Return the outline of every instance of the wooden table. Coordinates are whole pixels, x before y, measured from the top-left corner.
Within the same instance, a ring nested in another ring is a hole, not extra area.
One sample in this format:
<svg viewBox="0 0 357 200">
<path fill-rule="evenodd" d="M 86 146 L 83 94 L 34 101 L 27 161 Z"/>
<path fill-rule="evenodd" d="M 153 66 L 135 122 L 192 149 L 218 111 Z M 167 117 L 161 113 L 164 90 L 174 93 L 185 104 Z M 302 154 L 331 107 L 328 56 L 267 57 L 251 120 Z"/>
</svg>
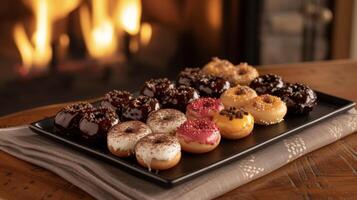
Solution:
<svg viewBox="0 0 357 200">
<path fill-rule="evenodd" d="M 357 133 L 302 157 L 270 174 L 227 193 L 217 199 L 279 199 L 283 198 L 290 199 L 325 199 L 330 198 L 337 199 L 357 199 Z M 93 199 L 88 194 L 56 175 L 44 169 L 20 160 L 0 151 L 0 199 Z M 342 61 L 323 62 L 267 66 L 258 69 L 262 73 L 275 73 L 281 75 L 288 81 L 305 83 L 318 90 L 352 100 L 357 101 L 357 61 L 342 60 Z M 37 108 L 17 113 L 0 118 L 0 127 L 5 127 L 29 123 L 54 114 L 65 104 Z"/>
</svg>

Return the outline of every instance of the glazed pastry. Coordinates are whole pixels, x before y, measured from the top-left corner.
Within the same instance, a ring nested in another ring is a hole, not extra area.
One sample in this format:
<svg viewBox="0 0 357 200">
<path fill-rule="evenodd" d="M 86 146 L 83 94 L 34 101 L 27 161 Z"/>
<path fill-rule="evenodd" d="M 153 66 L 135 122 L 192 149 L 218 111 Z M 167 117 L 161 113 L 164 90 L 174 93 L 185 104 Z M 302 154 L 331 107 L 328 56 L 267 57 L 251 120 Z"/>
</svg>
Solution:
<svg viewBox="0 0 357 200">
<path fill-rule="evenodd" d="M 207 75 L 200 75 L 202 76 L 198 76 L 196 80 L 194 82 L 194 88 L 198 90 L 201 97 L 212 97 L 219 98 L 223 92 L 225 92 L 229 87 L 230 89 L 230 83 L 226 80 L 220 77 Z"/>
<path fill-rule="evenodd" d="M 281 122 L 286 114 L 287 110 L 286 104 L 278 97 L 267 94 L 266 94 L 254 98 L 250 103 L 245 106 L 244 105 L 244 109 L 252 115 L 253 115 L 255 123 L 263 125 L 268 125 L 275 124 Z"/>
<path fill-rule="evenodd" d="M 122 91 L 115 90 L 111 91 L 106 94 L 101 102 L 101 106 L 104 107 L 106 107 L 112 109 L 117 112 L 118 116 L 121 117 L 120 115 L 121 115 L 123 107 L 133 98 L 132 94 L 126 91 Z"/>
<path fill-rule="evenodd" d="M 249 65 L 246 63 L 241 63 L 234 68 L 236 68 L 233 74 L 233 80 L 231 80 L 229 81 L 235 85 L 249 85 L 253 80 L 259 76 L 259 74 L 257 70 L 253 67 Z"/>
<path fill-rule="evenodd" d="M 177 138 L 174 136 L 167 134 L 150 134 L 139 140 L 135 147 L 135 153 L 138 163 L 144 167 L 148 168 L 150 172 L 151 169 L 158 170 L 165 170 L 173 167 L 179 163 L 181 156 L 181 148 Z"/>
<path fill-rule="evenodd" d="M 275 95 L 280 97 L 286 104 L 288 109 L 288 113 L 295 114 L 306 114 L 312 111 L 314 107 L 317 103 L 317 97 L 315 92 L 307 86 L 303 84 L 296 83 L 292 84 L 291 83 L 287 83 L 283 88 L 281 88 L 274 93 Z"/>
<path fill-rule="evenodd" d="M 128 121 L 116 125 L 111 128 L 108 133 L 107 138 L 107 145 L 110 152 L 115 155 L 121 157 L 127 157 L 134 154 L 134 148 L 136 144 L 139 140 L 147 135 L 152 133 L 151 129 L 144 123 L 139 121 Z"/>
<path fill-rule="evenodd" d="M 187 86 L 194 87 L 194 83 L 198 78 L 201 74 L 202 76 L 200 69 L 198 68 L 185 68 L 184 70 L 180 72 L 177 78 L 177 82 L 176 80 L 177 85 L 183 85 Z"/>
<path fill-rule="evenodd" d="M 220 99 L 225 107 L 233 107 L 240 108 L 248 103 L 255 97 L 257 96 L 256 92 L 252 89 L 247 86 L 239 86 L 240 85 L 230 88 L 223 93 Z"/>
<path fill-rule="evenodd" d="M 135 120 L 145 122 L 147 119 L 148 114 L 153 111 L 160 109 L 160 107 L 159 103 L 157 99 L 146 96 L 139 96 L 139 97 L 131 99 L 126 106 L 124 106 L 123 110 L 122 117 L 124 121 Z"/>
<path fill-rule="evenodd" d="M 92 109 L 93 109 L 93 107 L 90 103 L 84 102 L 79 102 L 81 103 L 77 103 L 69 105 L 61 109 L 56 115 L 54 120 L 54 124 L 57 131 L 58 132 L 65 135 L 70 136 L 72 136 L 77 135 L 79 128 L 79 122 L 85 113 Z"/>
<path fill-rule="evenodd" d="M 79 123 L 79 127 L 82 138 L 93 141 L 101 141 L 106 139 L 107 138 L 107 134 L 110 128 L 118 123 L 119 123 L 119 119 L 115 112 L 111 109 L 103 107 L 98 107 L 100 108 L 93 109 L 90 111 L 85 113 L 83 117 L 80 121 Z"/>
<path fill-rule="evenodd" d="M 223 78 L 229 81 L 232 81 L 233 79 L 233 74 L 235 73 L 236 69 L 232 63 L 227 60 L 220 59 L 216 57 L 214 57 L 213 59 L 202 68 L 202 73 L 209 75 L 218 76 Z"/>
<path fill-rule="evenodd" d="M 273 94 L 275 91 L 284 86 L 284 83 L 281 77 L 277 75 L 267 74 L 268 75 L 263 75 L 256 78 L 250 83 L 249 87 L 250 87 L 256 91 L 258 95 L 265 94 Z"/>
<path fill-rule="evenodd" d="M 162 107 L 167 108 L 172 108 L 177 109 L 183 112 L 187 111 L 186 110 L 187 105 L 192 101 L 199 98 L 199 95 L 197 91 L 193 88 L 188 86 L 182 85 L 180 86 L 167 91 L 165 97 L 164 95 L 161 101 L 161 103 Z"/>
<path fill-rule="evenodd" d="M 187 120 L 185 114 L 177 110 L 173 109 L 159 109 L 161 110 L 154 111 L 150 113 L 147 120 L 147 124 L 151 129 L 153 133 L 174 134 L 179 126 Z"/>
<path fill-rule="evenodd" d="M 187 107 L 186 114 L 187 118 L 192 120 L 193 119 L 205 119 L 212 120 L 213 115 L 221 111 L 224 107 L 220 99 L 210 98 L 201 98 L 191 102 Z"/>
<path fill-rule="evenodd" d="M 254 119 L 252 115 L 245 111 L 241 109 L 238 109 L 234 107 L 230 107 L 230 108 L 225 109 L 216 114 L 213 118 L 213 122 L 217 125 L 223 138 L 230 139 L 237 139 L 242 138 L 247 136 L 252 132 L 254 125 Z"/>
<path fill-rule="evenodd" d="M 174 84 L 169 80 L 166 78 L 162 78 L 158 79 L 152 79 L 148 81 L 145 82 L 143 88 L 142 86 L 141 94 L 149 97 L 154 97 L 159 100 L 160 100 L 167 90 L 174 88 Z"/>
<path fill-rule="evenodd" d="M 184 151 L 192 153 L 205 153 L 211 151 L 217 147 L 220 142 L 221 138 L 220 132 L 216 125 L 212 121 L 205 119 L 197 119 L 195 120 L 189 120 L 182 124 L 178 129 L 176 133 L 176 137 L 178 138 L 182 148 Z"/>
</svg>

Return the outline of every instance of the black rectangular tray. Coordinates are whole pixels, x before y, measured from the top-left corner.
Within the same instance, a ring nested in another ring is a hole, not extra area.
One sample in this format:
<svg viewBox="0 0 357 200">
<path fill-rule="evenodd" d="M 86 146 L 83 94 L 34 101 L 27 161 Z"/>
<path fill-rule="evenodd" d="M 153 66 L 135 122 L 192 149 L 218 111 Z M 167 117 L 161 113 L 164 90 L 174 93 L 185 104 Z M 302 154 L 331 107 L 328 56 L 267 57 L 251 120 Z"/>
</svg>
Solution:
<svg viewBox="0 0 357 200">
<path fill-rule="evenodd" d="M 178 165 L 171 169 L 164 171 L 157 172 L 148 170 L 138 165 L 134 158 L 121 158 L 111 155 L 109 151 L 104 147 L 94 147 L 82 142 L 71 139 L 55 133 L 53 123 L 54 118 L 47 118 L 31 124 L 30 128 L 38 134 L 46 136 L 75 148 L 103 160 L 115 164 L 123 169 L 140 177 L 164 186 L 172 186 L 191 179 L 198 175 L 203 174 L 212 169 L 218 167 L 225 165 L 230 162 L 248 154 L 262 147 L 277 141 L 286 136 L 302 130 L 302 129 L 322 121 L 332 116 L 345 111 L 355 106 L 354 102 L 319 92 L 317 92 L 318 99 L 318 103 L 314 110 L 309 115 L 303 116 L 287 116 L 284 121 L 278 124 L 269 126 L 263 126 L 255 125 L 253 134 L 243 139 L 237 140 L 222 140 L 219 146 L 214 150 L 208 153 L 196 155 L 185 153 L 182 154 L 182 158 Z"/>
</svg>

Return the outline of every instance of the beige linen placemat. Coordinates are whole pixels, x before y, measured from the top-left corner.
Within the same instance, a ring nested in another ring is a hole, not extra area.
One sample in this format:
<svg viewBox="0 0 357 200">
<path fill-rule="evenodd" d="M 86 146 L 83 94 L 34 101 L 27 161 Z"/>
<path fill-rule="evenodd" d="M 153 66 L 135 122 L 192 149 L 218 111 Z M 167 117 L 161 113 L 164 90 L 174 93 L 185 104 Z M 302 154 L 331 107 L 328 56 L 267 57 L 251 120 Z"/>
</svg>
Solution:
<svg viewBox="0 0 357 200">
<path fill-rule="evenodd" d="M 299 157 L 357 131 L 357 111 L 353 108 L 352 110 L 329 119 L 315 126 L 308 128 L 301 132 L 290 136 L 282 140 L 256 152 L 242 159 L 215 170 L 172 188 L 163 188 L 154 184 L 131 175 L 124 171 L 99 160 L 33 133 L 27 126 L 2 129 L 0 129 L 0 150 L 4 151 L 16 157 L 52 171 L 85 191 L 98 199 L 188 199 L 186 200 L 210 199 L 221 195 L 237 187 L 269 173 L 281 167 Z"/>
</svg>

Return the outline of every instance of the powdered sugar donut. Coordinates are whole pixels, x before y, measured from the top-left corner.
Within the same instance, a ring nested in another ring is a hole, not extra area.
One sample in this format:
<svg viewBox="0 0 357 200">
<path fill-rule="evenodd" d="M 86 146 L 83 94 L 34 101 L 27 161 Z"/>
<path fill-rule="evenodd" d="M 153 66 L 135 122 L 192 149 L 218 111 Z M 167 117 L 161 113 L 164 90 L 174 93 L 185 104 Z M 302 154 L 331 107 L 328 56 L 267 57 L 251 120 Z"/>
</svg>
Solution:
<svg viewBox="0 0 357 200">
<path fill-rule="evenodd" d="M 144 167 L 148 167 L 149 171 L 152 169 L 159 170 L 165 170 L 173 167 L 179 163 L 181 156 L 181 147 L 178 139 L 174 136 L 167 134 L 150 134 L 139 140 L 135 147 L 135 152 L 138 163 Z"/>
<path fill-rule="evenodd" d="M 108 148 L 112 154 L 113 154 L 120 157 L 127 157 L 133 154 L 134 152 L 134 148 L 136 144 L 139 140 L 147 135 L 152 133 L 151 129 L 144 123 L 139 121 L 128 121 L 116 125 L 111 128 L 108 133 L 107 140 L 107 144 Z"/>
<path fill-rule="evenodd" d="M 174 134 L 179 126 L 187 120 L 185 114 L 177 110 L 173 109 L 159 109 L 161 110 L 154 111 L 150 113 L 147 120 L 147 124 L 151 129 L 153 133 L 155 133 Z"/>
</svg>

